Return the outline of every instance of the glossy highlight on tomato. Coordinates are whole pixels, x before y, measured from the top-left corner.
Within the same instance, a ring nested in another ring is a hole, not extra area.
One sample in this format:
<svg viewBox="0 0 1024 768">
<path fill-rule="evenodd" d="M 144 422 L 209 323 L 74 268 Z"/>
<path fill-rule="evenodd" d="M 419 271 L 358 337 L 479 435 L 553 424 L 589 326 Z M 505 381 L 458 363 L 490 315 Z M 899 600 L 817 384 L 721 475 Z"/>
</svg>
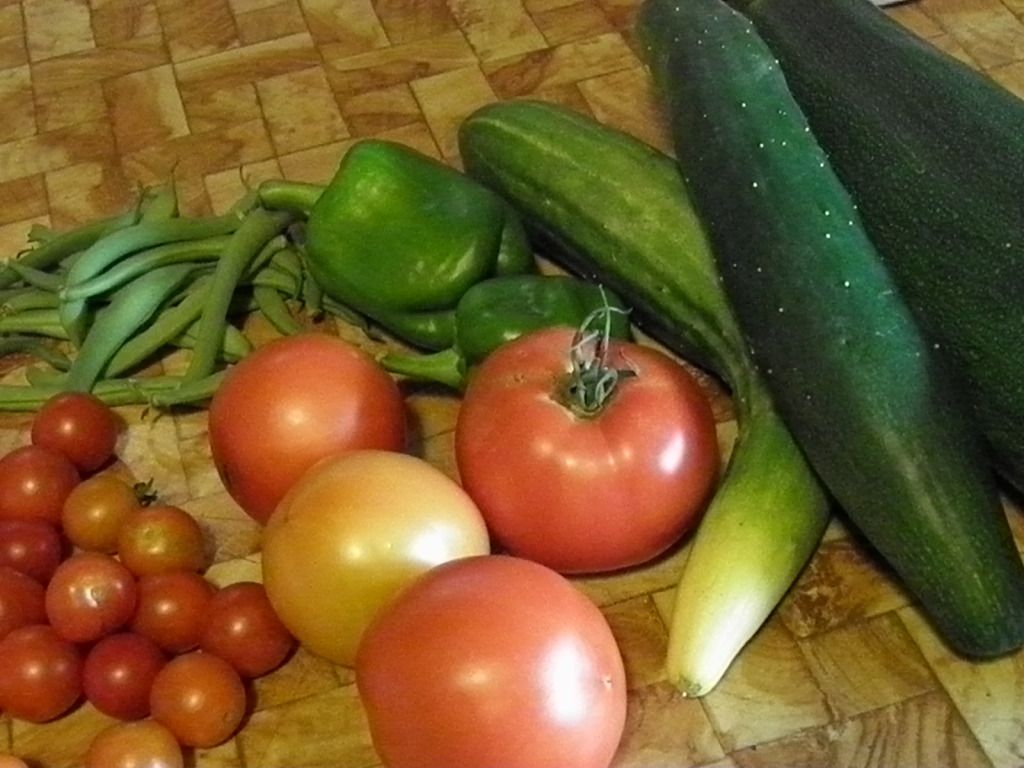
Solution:
<svg viewBox="0 0 1024 768">
<path fill-rule="evenodd" d="M 496 766 L 503 768 L 608 768 L 623 733 L 626 709 L 626 672 L 612 633 L 600 610 L 563 577 L 538 563 L 500 555 L 465 558 L 441 565 L 425 574 L 399 595 L 368 629 L 361 644 L 356 667 L 357 686 L 367 714 L 374 745 L 389 768 Z"/>
<path fill-rule="evenodd" d="M 273 341 L 255 351 L 232 368 L 209 404 L 209 439 L 213 461 L 228 492 L 251 517 L 264 524 L 287 491 L 316 461 L 345 450 L 364 449 L 401 450 L 405 442 L 405 404 L 395 381 L 368 354 L 342 339 L 322 333 L 307 333 Z"/>
<path fill-rule="evenodd" d="M 575 341 L 573 329 L 555 328 L 532 333 L 502 346 L 484 361 L 471 378 L 458 416 L 455 440 L 456 459 L 463 485 L 480 508 L 493 535 L 510 553 L 537 561 L 564 573 L 604 572 L 636 565 L 663 553 L 697 522 L 717 479 L 719 456 L 715 426 L 709 403 L 693 377 L 683 367 L 657 349 L 618 340 L 608 341 L 605 365 L 621 372 L 610 397 L 593 412 L 582 411 L 566 394 L 573 366 L 570 351 Z"/>
</svg>

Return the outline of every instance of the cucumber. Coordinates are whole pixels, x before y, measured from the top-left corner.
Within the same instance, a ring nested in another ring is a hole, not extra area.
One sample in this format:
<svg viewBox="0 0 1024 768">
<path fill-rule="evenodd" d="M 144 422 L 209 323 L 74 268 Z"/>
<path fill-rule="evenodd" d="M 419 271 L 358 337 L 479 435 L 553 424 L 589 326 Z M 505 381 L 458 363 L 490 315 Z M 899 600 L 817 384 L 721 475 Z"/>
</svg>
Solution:
<svg viewBox="0 0 1024 768">
<path fill-rule="evenodd" d="M 673 160 L 636 139 L 558 106 L 538 102 L 516 101 L 487 105 L 470 116 L 460 127 L 460 152 L 468 172 L 512 202 L 545 255 L 572 271 L 610 286 L 633 308 L 633 319 L 668 348 L 716 372 L 731 387 L 736 404 L 739 433 L 726 471 L 698 529 L 678 585 L 668 644 L 667 667 L 670 679 L 685 695 L 700 696 L 712 690 L 742 648 L 771 613 L 816 548 L 828 519 L 828 502 L 821 487 L 779 417 L 752 362 L 734 316 L 719 283 L 706 235 L 694 212 Z"/>
<path fill-rule="evenodd" d="M 776 404 L 815 470 L 843 509 L 899 575 L 948 644 L 965 654 L 984 657 L 1001 654 L 1024 644 L 1024 573 L 977 435 L 948 372 L 921 331 L 863 227 L 855 205 L 828 162 L 790 91 L 773 54 L 746 18 L 719 0 L 646 0 L 638 17 L 637 32 L 672 128 L 678 163 L 709 235 L 723 283 Z"/>
<path fill-rule="evenodd" d="M 778 58 L 791 89 L 838 174 L 857 203 L 866 228 L 923 327 L 957 366 L 997 467 L 1015 487 L 1024 491 L 1024 314 L 1017 308 L 1024 293 L 1024 103 L 992 80 L 922 40 L 863 0 L 733 0 L 733 4 L 746 12 Z"/>
</svg>

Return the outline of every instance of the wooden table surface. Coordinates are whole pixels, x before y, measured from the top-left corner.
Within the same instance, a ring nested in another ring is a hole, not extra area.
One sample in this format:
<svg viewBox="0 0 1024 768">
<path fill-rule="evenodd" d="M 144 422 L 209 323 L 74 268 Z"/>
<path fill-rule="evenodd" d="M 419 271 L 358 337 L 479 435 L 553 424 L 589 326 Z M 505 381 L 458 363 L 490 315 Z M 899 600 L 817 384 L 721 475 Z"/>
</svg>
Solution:
<svg viewBox="0 0 1024 768">
<path fill-rule="evenodd" d="M 568 104 L 664 148 L 666 143 L 644 71 L 631 47 L 630 27 L 637 0 L 0 0 L 0 255 L 17 253 L 34 222 L 63 228 L 121 210 L 132 204 L 139 186 L 175 179 L 186 212 L 222 211 L 240 197 L 247 185 L 272 176 L 326 182 L 346 148 L 363 136 L 387 136 L 458 164 L 455 129 L 463 116 L 486 102 L 529 95 Z M 618 768 L 817 766 L 1024 767 L 1024 654 L 982 664 L 960 660 L 937 639 L 907 596 L 838 521 L 796 587 L 713 693 L 700 700 L 683 699 L 666 683 L 662 663 L 666 640 L 665 616 L 686 550 L 625 575 L 577 581 L 604 611 L 625 655 L 630 693 L 627 729 L 614 765 Z M 378 765 L 350 671 L 299 651 L 284 667 L 251 685 L 253 712 L 239 735 L 222 746 L 193 754 L 196 768 L 371 768 Z M 210 462 L 202 410 L 156 417 L 141 408 L 121 408 L 128 426 L 118 451 L 125 467 L 139 478 L 152 478 L 165 500 L 181 504 L 201 520 L 217 549 L 210 578 L 221 584 L 259 576 L 259 529 L 227 498 Z M 900 22 L 1024 95 L 1024 0 L 922 0 L 890 11 Z M 91 738 L 111 720 L 83 704 L 66 717 L 39 727 L 0 716 L 0 753 L 10 751 L 43 768 L 78 766 Z M 409 389 L 407 398 L 418 428 L 410 449 L 454 474 L 449 440 L 458 402 L 454 397 Z M 0 452 L 27 442 L 28 415 L 0 415 Z M 730 437 L 729 404 L 718 398 L 723 443 Z M 275 335 L 255 321 L 248 329 L 257 344 Z M 9 360 L 0 362 L 5 380 L 18 380 Z M 342 327 L 342 334 L 376 349 L 356 331 Z M 174 355 L 162 364 L 169 370 L 180 368 L 183 358 Z M 1020 534 L 1019 511 L 1006 505 Z"/>
</svg>

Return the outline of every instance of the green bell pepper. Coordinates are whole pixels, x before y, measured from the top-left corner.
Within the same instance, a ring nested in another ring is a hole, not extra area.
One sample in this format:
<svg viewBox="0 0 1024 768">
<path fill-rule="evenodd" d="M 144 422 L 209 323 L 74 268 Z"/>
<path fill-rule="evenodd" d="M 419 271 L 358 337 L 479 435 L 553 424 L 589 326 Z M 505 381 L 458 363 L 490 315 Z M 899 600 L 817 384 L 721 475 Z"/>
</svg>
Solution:
<svg viewBox="0 0 1024 768">
<path fill-rule="evenodd" d="M 271 207 L 309 209 L 304 246 L 311 274 L 328 296 L 362 313 L 409 344 L 438 350 L 454 343 L 454 309 L 463 295 L 473 285 L 489 277 L 534 272 L 536 267 L 526 235 L 516 214 L 500 197 L 460 172 L 409 147 L 381 140 L 369 139 L 358 142 L 347 152 L 331 182 L 322 191 L 309 184 L 270 183 L 261 189 L 260 202 Z"/>
<path fill-rule="evenodd" d="M 379 362 L 388 370 L 415 380 L 437 382 L 456 389 L 464 388 L 470 368 L 480 363 L 499 346 L 531 331 L 559 325 L 578 327 L 597 310 L 610 307 L 610 334 L 617 338 L 629 338 L 628 312 L 617 295 L 595 284 L 571 276 L 534 274 L 497 277 L 478 282 L 463 294 L 454 311 L 454 341 L 450 348 L 428 355 L 385 354 Z"/>
</svg>

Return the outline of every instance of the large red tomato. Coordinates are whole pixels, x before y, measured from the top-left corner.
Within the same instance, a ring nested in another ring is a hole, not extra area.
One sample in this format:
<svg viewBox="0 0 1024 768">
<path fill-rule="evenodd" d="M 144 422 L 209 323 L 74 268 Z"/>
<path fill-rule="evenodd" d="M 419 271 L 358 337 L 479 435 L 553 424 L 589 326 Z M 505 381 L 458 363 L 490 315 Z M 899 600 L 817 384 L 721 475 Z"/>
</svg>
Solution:
<svg viewBox="0 0 1024 768">
<path fill-rule="evenodd" d="M 490 540 L 480 512 L 461 488 L 445 474 L 420 458 L 389 451 L 352 451 L 317 463 L 288 493 L 263 530 L 262 571 L 267 596 L 285 627 L 309 650 L 342 665 L 353 666 L 360 636 L 378 611 L 417 576 L 432 567 L 455 558 L 488 553 Z"/>
<path fill-rule="evenodd" d="M 213 461 L 229 493 L 251 517 L 265 523 L 284 494 L 306 469 L 318 460 L 344 450 L 364 448 L 402 450 L 405 439 L 404 402 L 396 383 L 370 356 L 339 338 L 319 333 L 307 333 L 273 341 L 246 357 L 231 370 L 211 401 L 209 412 L 209 437 Z"/>
<path fill-rule="evenodd" d="M 698 519 L 716 479 L 719 463 L 715 426 L 710 406 L 693 377 L 668 356 L 652 348 L 613 340 L 605 346 L 576 345 L 572 329 L 556 328 L 529 334 L 499 348 L 481 365 L 470 381 L 458 418 L 455 445 L 458 467 L 464 487 L 478 504 L 494 536 L 513 554 L 532 559 L 565 573 L 599 572 L 626 567 L 651 559 L 671 546 Z M 588 369 L 578 387 L 573 371 Z"/>
<path fill-rule="evenodd" d="M 600 611 L 564 578 L 540 564 L 506 556 L 481 556 L 452 561 L 425 573 L 384 610 L 364 635 L 357 658 L 356 678 L 375 746 L 389 768 L 447 768 L 457 766 L 500 766 L 504 768 L 608 768 L 623 733 L 627 699 L 623 663 L 612 634 Z"/>
</svg>

